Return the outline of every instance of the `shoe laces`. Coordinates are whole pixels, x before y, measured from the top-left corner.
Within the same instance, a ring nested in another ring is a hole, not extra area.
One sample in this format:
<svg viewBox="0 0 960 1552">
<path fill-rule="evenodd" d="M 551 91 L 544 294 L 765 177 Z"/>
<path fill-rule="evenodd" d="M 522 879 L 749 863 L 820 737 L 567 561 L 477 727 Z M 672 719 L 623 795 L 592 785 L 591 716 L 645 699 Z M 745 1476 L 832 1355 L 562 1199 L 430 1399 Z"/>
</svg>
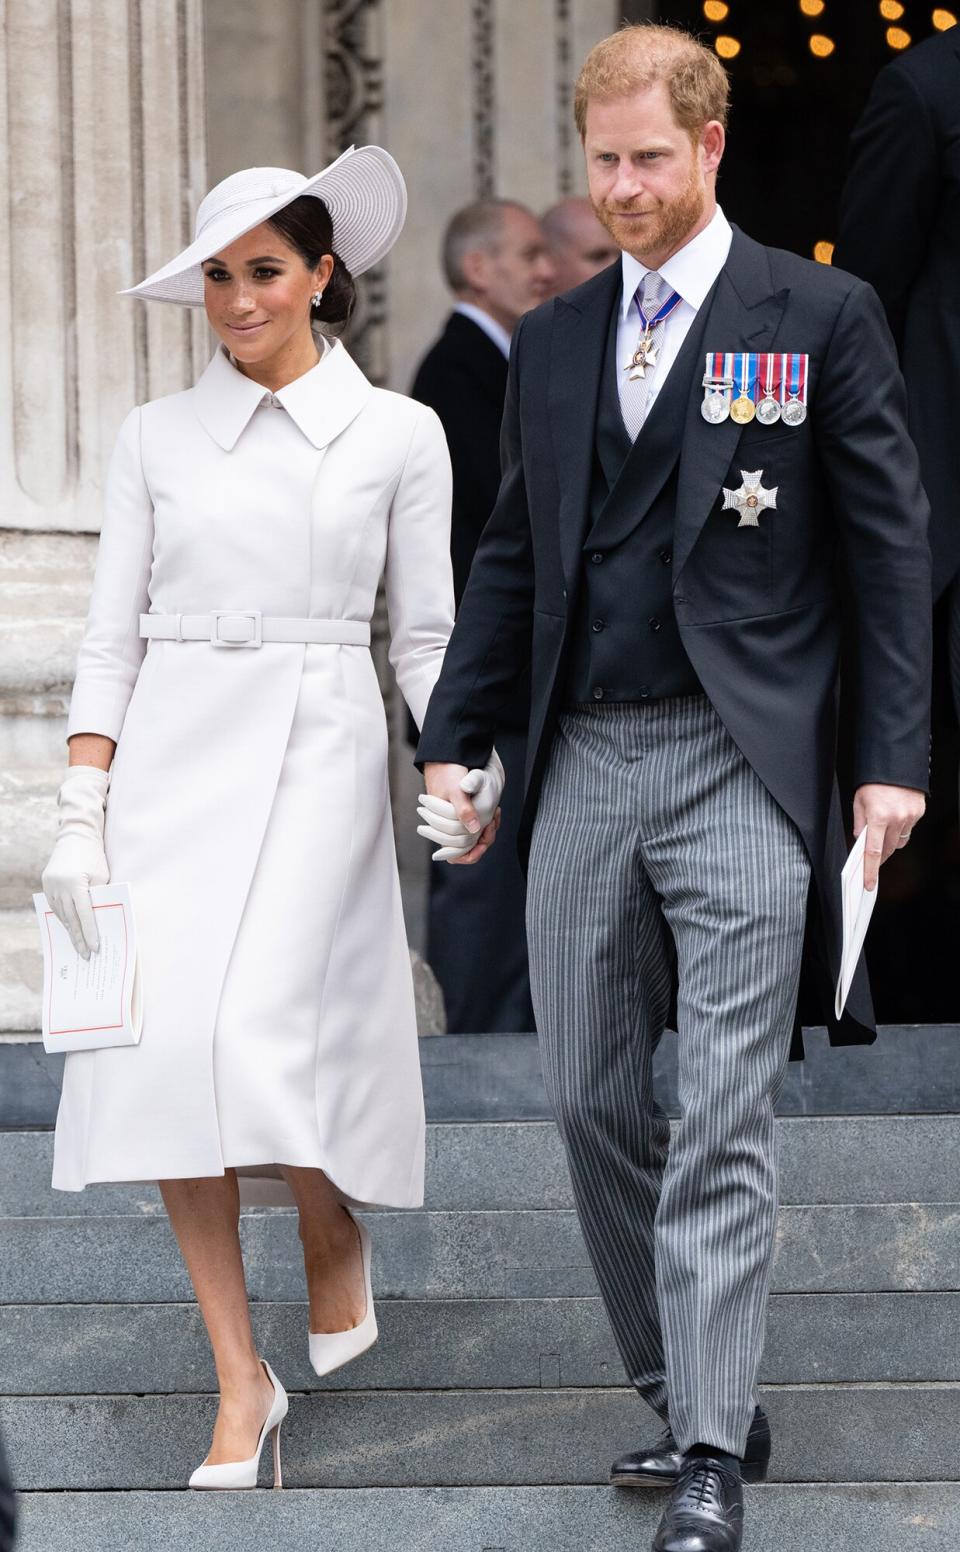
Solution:
<svg viewBox="0 0 960 1552">
<path fill-rule="evenodd" d="M 678 1495 L 676 1501 L 676 1508 L 719 1515 L 722 1511 L 722 1495 L 726 1474 L 721 1466 L 706 1459 L 694 1459 L 684 1466 Z"/>
</svg>

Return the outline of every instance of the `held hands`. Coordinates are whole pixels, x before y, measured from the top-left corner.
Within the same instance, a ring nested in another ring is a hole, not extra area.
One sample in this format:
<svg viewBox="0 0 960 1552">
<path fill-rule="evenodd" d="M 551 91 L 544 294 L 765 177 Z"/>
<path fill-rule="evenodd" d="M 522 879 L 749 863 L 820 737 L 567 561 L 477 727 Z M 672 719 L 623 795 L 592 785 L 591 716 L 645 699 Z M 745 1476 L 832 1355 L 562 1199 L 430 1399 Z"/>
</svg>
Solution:
<svg viewBox="0 0 960 1552">
<path fill-rule="evenodd" d="M 103 843 L 106 795 L 109 781 L 108 773 L 92 766 L 77 765 L 71 767 L 58 793 L 59 827 L 53 851 L 42 876 L 42 888 L 54 913 L 68 932 L 75 949 L 85 959 L 99 949 L 99 937 L 90 897 L 90 886 L 106 884 L 110 876 Z"/>
<path fill-rule="evenodd" d="M 499 804 L 505 781 L 504 771 L 497 752 L 493 750 L 485 768 L 470 770 L 458 764 L 427 764 L 425 768 L 426 794 L 421 797 L 417 815 L 423 822 L 418 828 L 418 834 L 438 844 L 432 860 L 456 863 L 472 863 L 478 861 L 494 842 L 500 822 Z"/>
<path fill-rule="evenodd" d="M 926 804 L 924 796 L 919 790 L 884 784 L 867 784 L 858 789 L 854 798 L 854 835 L 857 839 L 866 826 L 867 834 L 864 862 L 864 886 L 868 891 L 876 888 L 880 866 L 897 850 L 902 849 L 908 844 L 913 828 L 924 815 Z"/>
</svg>

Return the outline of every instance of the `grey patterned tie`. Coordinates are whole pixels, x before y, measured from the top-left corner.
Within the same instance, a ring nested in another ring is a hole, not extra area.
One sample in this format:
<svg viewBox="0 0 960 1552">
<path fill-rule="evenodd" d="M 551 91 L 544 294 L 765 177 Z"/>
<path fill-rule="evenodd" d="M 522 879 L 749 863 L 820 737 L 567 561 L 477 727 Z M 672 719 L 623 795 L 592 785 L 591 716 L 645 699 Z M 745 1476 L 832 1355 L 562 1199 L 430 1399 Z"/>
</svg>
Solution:
<svg viewBox="0 0 960 1552">
<path fill-rule="evenodd" d="M 623 421 L 631 441 L 635 441 L 643 425 L 647 413 L 652 385 L 657 371 L 666 328 L 666 319 L 655 326 L 652 333 L 651 350 L 656 353 L 656 364 L 646 366 L 644 376 L 631 377 L 622 360 L 618 362 L 618 388 Z M 658 272 L 648 272 L 638 289 L 641 309 L 647 318 L 652 317 L 662 304 L 665 283 Z"/>
</svg>

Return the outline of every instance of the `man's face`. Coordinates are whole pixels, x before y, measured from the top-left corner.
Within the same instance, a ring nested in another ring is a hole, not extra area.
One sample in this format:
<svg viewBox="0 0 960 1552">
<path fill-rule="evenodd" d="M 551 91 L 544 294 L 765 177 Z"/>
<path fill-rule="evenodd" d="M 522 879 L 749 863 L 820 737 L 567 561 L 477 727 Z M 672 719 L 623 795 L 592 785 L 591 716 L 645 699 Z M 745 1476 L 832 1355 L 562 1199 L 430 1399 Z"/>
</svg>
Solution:
<svg viewBox="0 0 960 1552">
<path fill-rule="evenodd" d="M 565 211 L 563 236 L 551 245 L 551 253 L 556 269 L 556 291 L 561 293 L 571 289 L 590 279 L 617 259 L 619 255 L 619 249 L 595 214 L 590 202 L 585 199 L 570 202 Z"/>
<path fill-rule="evenodd" d="M 655 268 L 697 231 L 713 197 L 713 177 L 723 149 L 723 129 L 718 123 L 708 124 L 697 143 L 676 123 L 665 83 L 659 81 L 647 89 L 622 98 L 588 103 L 584 143 L 590 196 L 599 218 L 620 248 Z"/>
<path fill-rule="evenodd" d="M 510 206 L 503 210 L 500 239 L 492 250 L 471 255 L 472 265 L 471 283 L 482 298 L 481 305 L 511 333 L 521 316 L 553 294 L 555 271 L 539 223 L 528 211 Z"/>
</svg>

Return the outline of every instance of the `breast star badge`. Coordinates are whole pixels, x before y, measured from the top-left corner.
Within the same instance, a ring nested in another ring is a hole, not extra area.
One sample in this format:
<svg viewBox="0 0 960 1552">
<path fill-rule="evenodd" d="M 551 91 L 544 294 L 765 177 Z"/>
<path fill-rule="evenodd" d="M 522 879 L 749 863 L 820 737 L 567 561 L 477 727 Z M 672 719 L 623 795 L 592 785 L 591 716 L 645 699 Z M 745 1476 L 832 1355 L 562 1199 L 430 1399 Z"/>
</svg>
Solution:
<svg viewBox="0 0 960 1552">
<path fill-rule="evenodd" d="M 751 474 L 741 470 L 742 485 L 737 491 L 723 488 L 723 510 L 735 509 L 739 515 L 738 529 L 745 526 L 758 527 L 759 512 L 768 509 L 776 509 L 778 488 L 766 489 L 762 486 L 762 470 Z"/>
</svg>

